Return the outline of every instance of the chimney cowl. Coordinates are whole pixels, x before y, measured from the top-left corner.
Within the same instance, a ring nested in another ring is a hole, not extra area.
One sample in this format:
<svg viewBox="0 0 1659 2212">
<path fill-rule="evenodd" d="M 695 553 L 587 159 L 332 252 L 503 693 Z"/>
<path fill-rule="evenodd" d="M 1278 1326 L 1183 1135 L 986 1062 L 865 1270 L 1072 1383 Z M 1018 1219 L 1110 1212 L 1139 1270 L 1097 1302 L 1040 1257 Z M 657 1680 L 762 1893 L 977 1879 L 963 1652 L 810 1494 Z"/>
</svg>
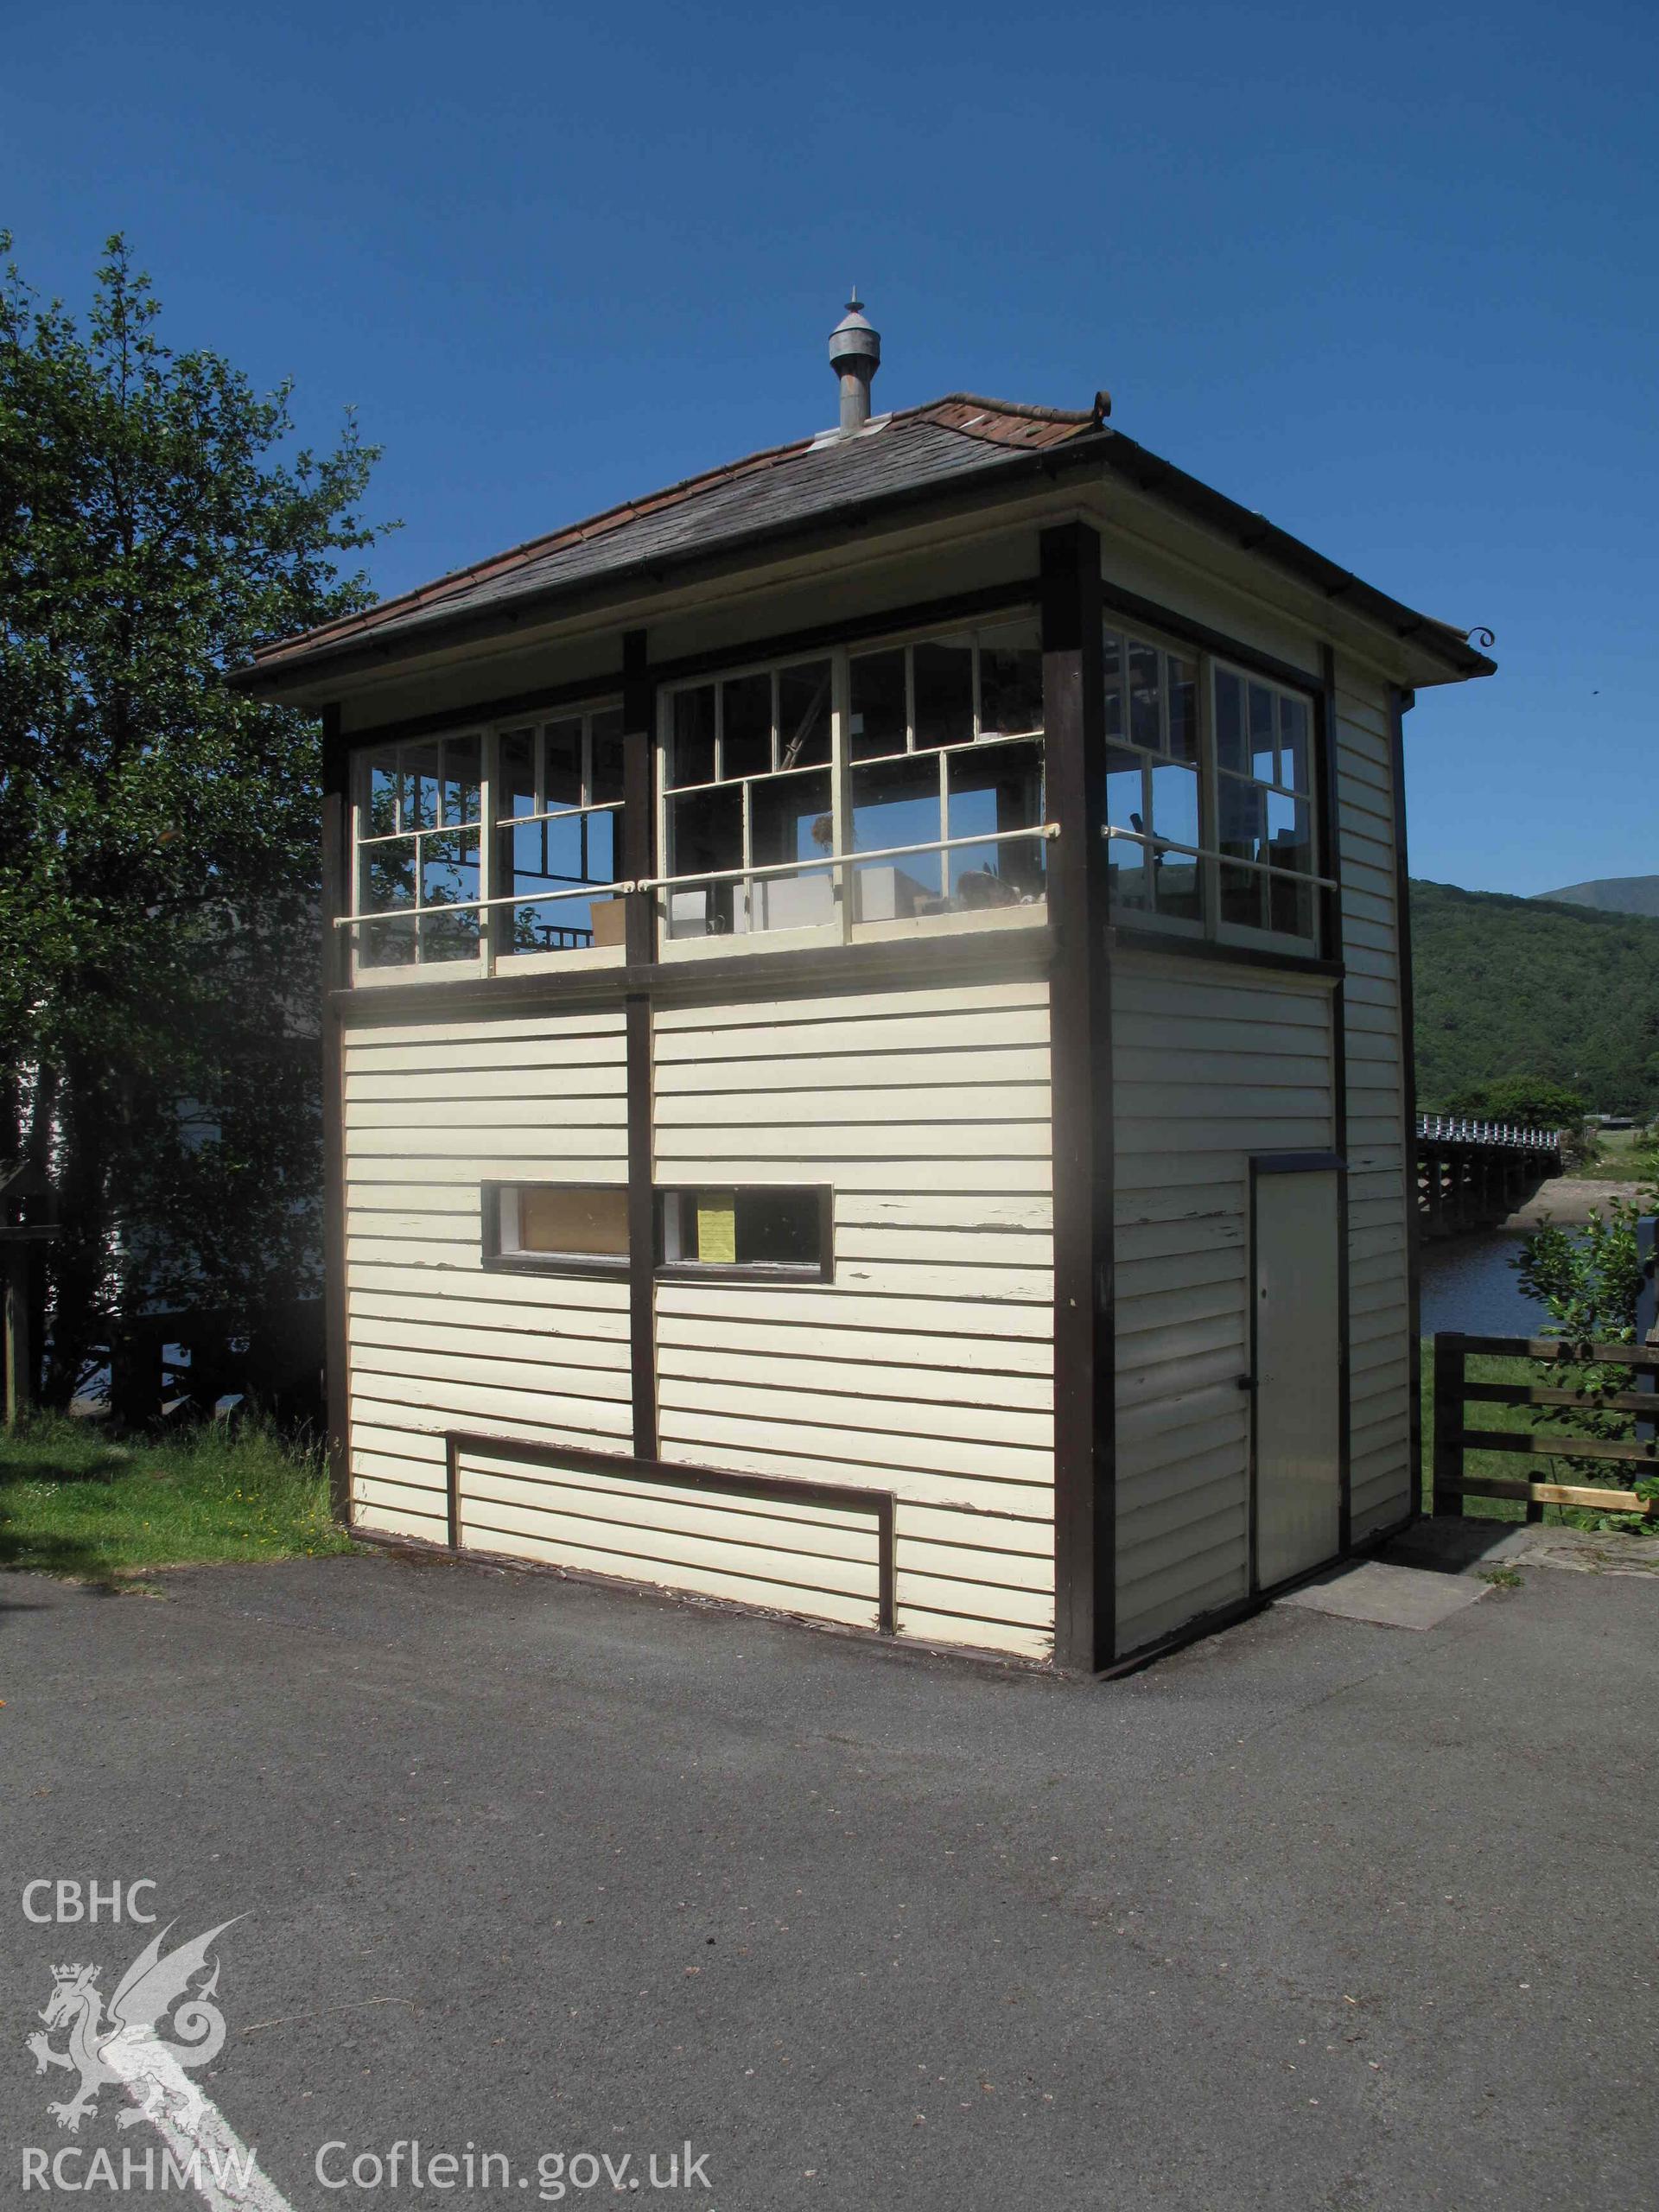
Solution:
<svg viewBox="0 0 1659 2212">
<path fill-rule="evenodd" d="M 880 336 L 861 313 L 862 305 L 855 289 L 848 302 L 847 313 L 829 340 L 829 360 L 839 380 L 841 388 L 840 430 L 843 435 L 856 433 L 868 423 L 870 417 L 870 385 L 880 361 Z"/>
</svg>

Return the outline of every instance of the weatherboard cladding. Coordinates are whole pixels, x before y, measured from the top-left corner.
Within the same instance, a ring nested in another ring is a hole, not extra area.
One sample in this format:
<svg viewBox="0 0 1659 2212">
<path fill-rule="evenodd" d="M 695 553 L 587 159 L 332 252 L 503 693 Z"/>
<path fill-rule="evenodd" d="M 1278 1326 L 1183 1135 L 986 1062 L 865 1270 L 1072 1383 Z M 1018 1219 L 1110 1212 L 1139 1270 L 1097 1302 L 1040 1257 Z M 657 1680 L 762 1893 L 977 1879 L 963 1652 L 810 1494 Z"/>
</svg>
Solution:
<svg viewBox="0 0 1659 2212">
<path fill-rule="evenodd" d="M 1356 1541 L 1404 1518 L 1411 1509 L 1412 1455 L 1409 1270 L 1416 1154 L 1406 1141 L 1405 1090 L 1407 1077 L 1395 846 L 1396 830 L 1389 697 L 1381 686 L 1339 662 L 1335 755 L 1339 804 L 1348 1115 L 1351 1489 L 1351 1533 Z"/>
<path fill-rule="evenodd" d="M 637 1449 L 629 1284 L 617 1278 L 488 1269 L 480 1244 L 480 1186 L 486 1180 L 626 1181 L 629 1148 L 626 1016 L 616 1006 L 494 1020 L 407 1020 L 346 1029 L 343 1046 L 344 1240 L 353 1519 L 368 1534 L 447 1541 L 450 1437 L 470 1437 L 456 1459 L 461 1538 L 469 1547 L 867 1627 L 878 1625 L 877 1500 L 893 1499 L 898 1632 L 1040 1660 L 1052 1645 L 1053 1599 L 1052 1226 L 1047 984 L 1028 979 L 654 1008 L 650 1162 L 662 1185 L 828 1185 L 835 1189 L 835 1282 L 771 1287 L 644 1278 L 649 1294 L 660 1445 L 650 1479 L 620 1463 Z M 783 1484 L 779 1498 L 704 1495 L 697 1474 L 711 1466 Z M 546 1454 L 539 1469 L 492 1453 L 480 1434 Z M 801 1499 L 800 1484 L 830 1484 L 845 1497 Z"/>
<path fill-rule="evenodd" d="M 1117 1649 L 1127 1654 L 1249 1595 L 1249 1400 L 1237 1382 L 1250 1363 L 1249 1158 L 1255 1154 L 1325 1152 L 1337 1128 L 1331 981 L 1314 976 L 1214 969 L 1195 959 L 1120 949 L 1115 960 L 1111 1052 L 1115 1095 Z"/>
</svg>

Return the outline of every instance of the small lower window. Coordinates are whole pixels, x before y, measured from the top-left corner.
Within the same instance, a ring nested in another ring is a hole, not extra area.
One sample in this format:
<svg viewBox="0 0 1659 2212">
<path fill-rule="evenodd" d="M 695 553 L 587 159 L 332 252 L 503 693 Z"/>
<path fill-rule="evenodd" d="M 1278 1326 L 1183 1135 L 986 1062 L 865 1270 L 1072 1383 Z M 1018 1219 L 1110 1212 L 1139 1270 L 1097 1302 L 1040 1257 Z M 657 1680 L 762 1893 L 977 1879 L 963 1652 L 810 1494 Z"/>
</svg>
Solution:
<svg viewBox="0 0 1659 2212">
<path fill-rule="evenodd" d="M 657 1192 L 656 1261 L 664 1274 L 828 1281 L 832 1275 L 832 1203 L 829 1187 L 801 1188 L 686 1188 Z M 485 1266 L 556 1272 L 626 1274 L 629 1265 L 629 1193 L 623 1185 L 484 1184 L 482 1190 L 482 1244 Z"/>
<path fill-rule="evenodd" d="M 484 1192 L 485 1260 L 506 1265 L 626 1268 L 628 1253 L 627 1192 L 620 1185 L 487 1185 Z"/>
<path fill-rule="evenodd" d="M 660 1194 L 660 1249 L 664 1268 L 787 1274 L 815 1280 L 827 1280 L 830 1271 L 830 1212 L 826 1189 L 717 1188 L 669 1191 Z"/>
</svg>

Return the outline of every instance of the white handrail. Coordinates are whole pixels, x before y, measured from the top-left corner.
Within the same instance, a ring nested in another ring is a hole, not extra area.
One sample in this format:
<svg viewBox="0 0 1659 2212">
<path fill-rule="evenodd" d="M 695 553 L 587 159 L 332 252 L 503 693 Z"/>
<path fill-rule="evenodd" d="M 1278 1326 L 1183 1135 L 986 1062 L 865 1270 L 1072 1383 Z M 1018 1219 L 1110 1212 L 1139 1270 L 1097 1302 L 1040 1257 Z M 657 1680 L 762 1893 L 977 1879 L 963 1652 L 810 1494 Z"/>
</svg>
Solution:
<svg viewBox="0 0 1659 2212">
<path fill-rule="evenodd" d="M 772 864 L 577 886 L 564 889 L 409 906 L 333 918 L 334 928 L 459 912 L 474 912 L 601 894 L 611 899 L 633 892 L 652 892 L 726 881 L 747 880 L 958 849 L 1033 837 L 1052 840 L 1060 835 L 1058 824 L 1046 823 L 1014 830 L 864 851 L 857 850 Z"/>
<path fill-rule="evenodd" d="M 1200 860 L 1214 860 L 1224 865 L 1239 867 L 1325 890 L 1340 891 L 1338 880 L 1309 874 L 1271 862 L 1260 861 L 1207 849 L 1192 848 L 1156 833 L 1138 832 L 1112 825 L 1103 825 L 1100 833 L 1106 838 L 1135 842 L 1145 848 L 1179 853 Z"/>
<path fill-rule="evenodd" d="M 1058 824 L 1046 823 L 1013 830 L 869 850 L 856 850 L 783 862 L 643 879 L 632 887 L 644 891 L 658 891 L 726 881 L 743 881 L 780 874 L 793 876 L 807 871 L 855 865 L 1036 837 L 1050 841 L 1060 835 Z"/>
<path fill-rule="evenodd" d="M 372 923 L 416 918 L 425 915 L 483 911 L 488 909 L 601 895 L 611 899 L 641 887 L 632 881 L 620 880 L 578 885 L 565 889 L 407 906 L 335 917 L 333 925 L 337 928 L 349 928 Z"/>
</svg>

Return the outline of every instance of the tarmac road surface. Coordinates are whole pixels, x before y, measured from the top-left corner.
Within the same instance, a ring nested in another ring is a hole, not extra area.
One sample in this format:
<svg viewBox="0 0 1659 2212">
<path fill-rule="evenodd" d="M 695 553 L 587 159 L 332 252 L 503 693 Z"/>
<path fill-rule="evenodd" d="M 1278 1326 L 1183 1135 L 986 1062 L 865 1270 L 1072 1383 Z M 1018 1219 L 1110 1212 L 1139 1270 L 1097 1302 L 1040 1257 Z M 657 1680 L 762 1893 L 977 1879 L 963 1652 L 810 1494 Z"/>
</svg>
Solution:
<svg viewBox="0 0 1659 2212">
<path fill-rule="evenodd" d="M 1656 2174 L 1655 1836 L 1659 1834 L 1659 1580 L 1535 1568 L 1421 1633 L 1282 1606 L 1128 1681 L 1085 1688 L 543 1577 L 364 1557 L 177 1572 L 119 1599 L 36 1577 L 0 1577 L 0 1929 L 10 2020 L 0 2039 L 0 2202 L 188 2202 L 141 2185 L 170 2138 L 115 2119 L 132 2108 L 118 2081 L 72 2136 L 47 2111 L 78 2078 L 29 2054 L 59 1967 L 97 1963 L 104 1997 L 166 1923 L 163 1952 L 214 1927 L 224 2048 L 196 2077 L 208 2101 L 197 2139 L 247 2145 L 268 2195 L 205 2194 L 216 2205 L 407 2208 L 662 2202 L 732 2212 L 1253 2208 L 1625 2208 L 1652 2202 Z M 58 1884 L 97 1880 L 99 1921 L 57 1920 Z M 123 2194 L 95 2185 L 98 2150 L 137 2161 Z"/>
</svg>

